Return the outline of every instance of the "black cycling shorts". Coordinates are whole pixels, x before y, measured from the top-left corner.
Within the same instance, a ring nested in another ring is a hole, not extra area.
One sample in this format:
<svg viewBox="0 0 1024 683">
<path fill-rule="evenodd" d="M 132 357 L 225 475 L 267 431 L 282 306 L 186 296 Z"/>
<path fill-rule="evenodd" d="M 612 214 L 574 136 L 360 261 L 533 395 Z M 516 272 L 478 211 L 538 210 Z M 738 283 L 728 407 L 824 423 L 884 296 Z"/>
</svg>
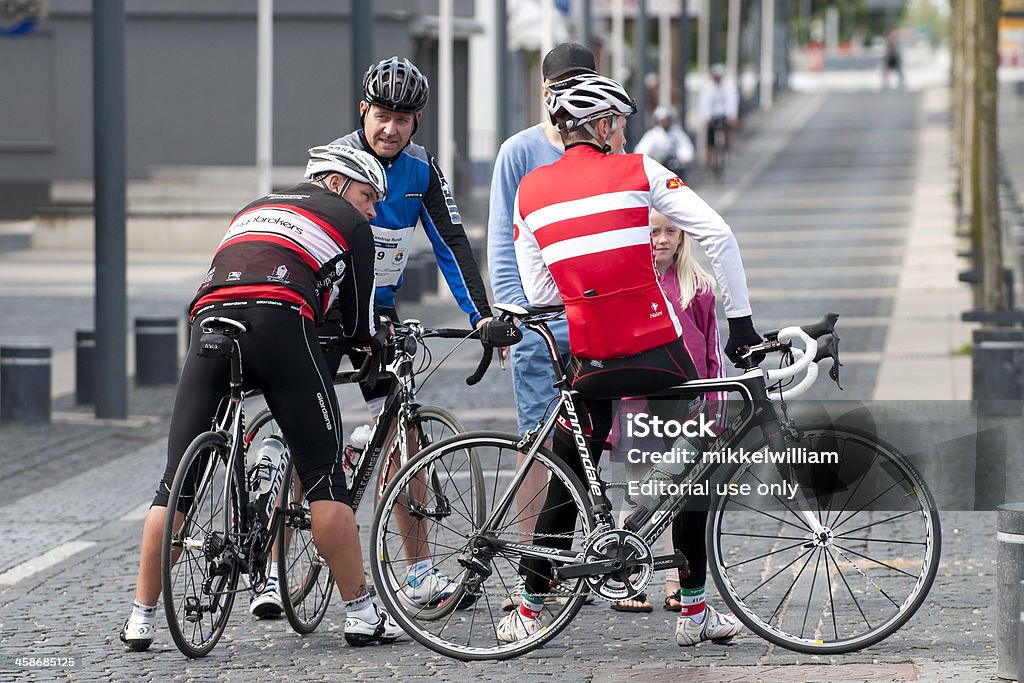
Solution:
<svg viewBox="0 0 1024 683">
<path fill-rule="evenodd" d="M 228 359 L 196 356 L 203 318 L 218 315 L 246 322 L 249 329 L 239 338 L 245 389 L 259 388 L 283 433 L 308 500 L 333 500 L 351 504 L 339 457 L 342 441 L 342 422 L 331 375 L 319 346 L 317 331 L 312 321 L 294 311 L 256 305 L 244 307 L 217 308 L 203 313 L 193 324 L 189 348 L 176 392 L 168 440 L 167 465 L 152 504 L 165 506 L 178 464 L 192 440 L 199 434 L 210 429 L 212 417 L 228 391 L 230 365 Z"/>
</svg>

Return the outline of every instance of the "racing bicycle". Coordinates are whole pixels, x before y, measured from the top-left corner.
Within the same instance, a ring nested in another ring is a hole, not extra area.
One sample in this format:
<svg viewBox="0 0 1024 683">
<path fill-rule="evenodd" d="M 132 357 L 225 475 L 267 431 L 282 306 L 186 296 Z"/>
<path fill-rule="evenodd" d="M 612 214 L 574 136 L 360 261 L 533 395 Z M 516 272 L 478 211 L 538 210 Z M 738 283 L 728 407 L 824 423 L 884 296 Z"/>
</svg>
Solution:
<svg viewBox="0 0 1024 683">
<path fill-rule="evenodd" d="M 433 445 L 404 466 L 383 492 L 374 520 L 371 566 L 380 598 L 397 622 L 417 641 L 438 653 L 461 660 L 505 659 L 526 654 L 556 637 L 582 608 L 587 590 L 610 602 L 634 597 L 644 590 L 655 571 L 687 565 L 682 554 L 655 557 L 650 549 L 682 509 L 694 509 L 694 498 L 709 511 L 706 534 L 710 572 L 724 602 L 752 632 L 782 647 L 810 654 L 843 654 L 876 644 L 904 625 L 924 602 L 938 569 L 942 536 L 935 501 L 911 461 L 876 435 L 869 416 L 856 413 L 823 420 L 796 418 L 800 405 L 786 402 L 806 391 L 818 378 L 818 361 L 832 358 L 831 378 L 839 384 L 839 352 L 835 313 L 813 325 L 788 327 L 765 334 L 765 342 L 748 350 L 748 360 L 769 353 L 781 353 L 780 367 L 766 370 L 755 365 L 737 377 L 690 381 L 658 395 L 690 399 L 724 391 L 738 397 L 721 432 L 700 449 L 703 453 L 747 453 L 745 460 L 697 458 L 671 481 L 677 486 L 649 507 L 638 506 L 619 528 L 577 417 L 577 395 L 569 386 L 547 323 L 563 311 L 497 305 L 504 319 L 514 317 L 543 337 L 560 380 L 558 404 L 551 417 L 525 435 L 486 431 L 465 432 Z M 458 584 L 454 597 L 473 597 L 472 608 L 440 616 L 404 604 L 394 588 L 405 564 L 402 518 L 411 516 L 428 524 L 433 564 Z M 543 560 L 551 569 L 550 585 L 568 599 L 546 601 L 541 619 L 545 627 L 512 644 L 498 639 L 498 623 L 527 558 Z M 544 501 L 549 486 L 562 486 L 568 491 L 575 527 L 556 537 L 522 537 L 517 495 L 530 468 L 541 468 L 549 481 L 538 497 Z M 582 481 L 542 444 L 555 428 L 558 413 L 567 416 L 586 479 Z M 424 480 L 425 472 L 444 474 L 410 500 L 409 483 Z M 830 463 L 797 462 L 796 453 L 826 453 L 836 456 Z M 470 485 L 472 462 L 483 466 L 485 486 Z M 701 482 L 709 483 L 704 501 L 694 492 Z M 488 511 L 482 522 L 473 511 L 482 505 Z M 519 454 L 526 454 L 521 468 L 515 465 Z"/>
<path fill-rule="evenodd" d="M 174 515 L 168 515 L 162 547 L 162 592 L 169 628 L 176 646 L 190 659 L 207 655 L 220 640 L 238 592 L 260 592 L 266 587 L 269 567 L 274 555 L 285 560 L 279 577 L 283 605 L 290 624 L 299 634 L 315 631 L 326 613 L 334 583 L 332 573 L 313 545 L 309 504 L 303 497 L 287 446 L 264 481 L 270 481 L 269 490 L 257 492 L 256 464 L 246 462 L 246 452 L 272 438 L 287 444 L 272 414 L 264 409 L 245 430 L 244 402 L 261 392 L 244 390 L 238 338 L 247 330 L 244 323 L 230 318 L 214 317 L 203 320 L 199 355 L 230 359 L 229 393 L 214 416 L 213 429 L 198 436 L 185 452 L 171 487 L 168 508 L 184 511 L 184 521 L 177 527 Z M 420 340 L 427 336 L 469 338 L 473 331 L 423 328 L 417 321 L 408 321 L 396 330 L 394 362 L 388 368 L 399 378 L 388 397 L 379 425 L 397 425 L 402 429 L 377 428 L 348 473 L 351 499 L 354 509 L 363 496 L 382 453 L 387 454 L 377 491 L 411 451 L 463 430 L 456 418 L 441 408 L 420 405 L 415 398 L 415 359 Z M 368 355 L 358 371 L 338 373 L 335 383 L 359 382 L 368 376 L 373 360 Z M 248 586 L 239 588 L 240 575 L 247 574 Z M 337 339 L 321 339 L 321 345 L 329 348 Z"/>
</svg>

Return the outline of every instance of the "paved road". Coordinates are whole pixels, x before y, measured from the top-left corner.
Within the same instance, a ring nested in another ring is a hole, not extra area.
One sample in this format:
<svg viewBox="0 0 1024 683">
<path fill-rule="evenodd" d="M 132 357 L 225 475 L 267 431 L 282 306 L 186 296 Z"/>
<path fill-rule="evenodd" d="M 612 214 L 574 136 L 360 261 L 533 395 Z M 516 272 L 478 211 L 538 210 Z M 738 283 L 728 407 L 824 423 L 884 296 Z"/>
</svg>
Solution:
<svg viewBox="0 0 1024 683">
<path fill-rule="evenodd" d="M 180 657 L 163 628 L 147 654 L 125 653 L 116 638 L 132 594 L 140 520 L 163 459 L 163 439 L 172 389 L 132 389 L 131 421 L 103 425 L 59 395 L 51 428 L 0 428 L 0 476 L 5 484 L 0 510 L 0 680 L 251 680 L 256 677 L 284 680 L 634 680 L 945 680 L 988 681 L 994 674 L 995 535 L 993 514 L 953 512 L 944 515 L 945 546 L 939 578 L 927 604 L 902 632 L 866 652 L 840 657 L 810 657 L 781 650 L 747 634 L 728 646 L 705 645 L 684 652 L 671 639 L 674 616 L 662 611 L 638 616 L 619 615 L 602 604 L 589 605 L 555 643 L 517 662 L 466 665 L 445 660 L 411 642 L 359 650 L 346 647 L 341 636 L 342 610 L 335 605 L 318 633 L 302 638 L 290 632 L 284 622 L 256 623 L 239 607 L 221 644 L 208 659 L 192 663 Z M 844 92 L 787 95 L 772 112 L 749 120 L 723 184 L 695 183 L 698 191 L 725 214 L 741 238 L 759 328 L 812 320 L 828 309 L 841 311 L 847 398 L 870 399 L 878 386 L 881 354 L 894 321 L 894 297 L 921 175 L 919 132 L 929 117 L 943 118 L 925 92 Z M 63 254 L 46 270 L 49 255 L 22 249 L 13 238 L 0 258 L 0 341 L 27 336 L 49 338 L 57 349 L 69 350 L 75 327 L 88 327 L 91 317 L 87 256 Z M 425 398 L 455 409 L 469 427 L 512 427 L 509 374 L 492 370 L 481 387 L 468 389 L 461 380 L 475 359 L 465 352 L 429 383 Z M 131 295 L 132 311 L 176 315 L 205 269 L 205 255 L 140 260 Z M 13 663 L 18 656 L 75 657 L 76 668 L 33 672 Z M 408 305 L 403 311 L 435 324 L 462 324 L 450 306 Z M 356 397 L 345 394 L 350 427 L 359 423 Z M 835 390 L 822 381 L 817 396 L 836 397 Z M 364 534 L 370 523 L 365 509 L 358 514 Z"/>
</svg>

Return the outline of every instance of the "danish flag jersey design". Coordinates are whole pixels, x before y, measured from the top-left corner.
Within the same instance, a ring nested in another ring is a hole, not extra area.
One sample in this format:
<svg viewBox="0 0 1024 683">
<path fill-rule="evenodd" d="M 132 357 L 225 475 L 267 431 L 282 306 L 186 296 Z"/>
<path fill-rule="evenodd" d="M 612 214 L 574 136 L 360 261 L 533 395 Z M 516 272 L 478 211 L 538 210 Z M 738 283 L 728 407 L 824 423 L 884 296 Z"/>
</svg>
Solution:
<svg viewBox="0 0 1024 683">
<path fill-rule="evenodd" d="M 733 317 L 750 314 L 745 278 L 734 236 L 725 221 L 672 173 L 644 155 L 606 155 L 588 144 L 569 148 L 558 162 L 534 170 L 522 180 L 515 200 L 516 254 L 526 295 L 534 306 L 565 304 L 572 354 L 592 360 L 630 356 L 671 342 L 682 334 L 681 326 L 659 283 L 650 233 L 649 210 L 652 205 L 698 241 L 709 255 L 722 291 L 727 316 Z"/>
</svg>

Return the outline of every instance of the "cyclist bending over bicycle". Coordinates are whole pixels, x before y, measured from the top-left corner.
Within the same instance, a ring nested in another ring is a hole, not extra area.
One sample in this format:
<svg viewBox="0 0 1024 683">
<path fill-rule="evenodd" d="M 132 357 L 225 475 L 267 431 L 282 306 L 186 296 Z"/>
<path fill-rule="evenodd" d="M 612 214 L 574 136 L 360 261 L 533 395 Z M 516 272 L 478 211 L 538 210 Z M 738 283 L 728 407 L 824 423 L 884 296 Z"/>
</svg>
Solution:
<svg viewBox="0 0 1024 683">
<path fill-rule="evenodd" d="M 249 327 L 239 341 L 246 389 L 260 389 L 286 437 L 311 510 L 313 539 L 337 579 L 346 610 L 345 639 L 352 645 L 395 640 L 402 632 L 388 614 L 374 605 L 365 584 L 360 543 L 343 471 L 338 462 L 341 440 L 341 417 L 328 368 L 319 346 L 315 325 L 335 299 L 343 315 L 345 336 L 380 357 L 385 335 L 375 329 L 373 305 L 373 236 L 367 221 L 375 216 L 374 204 L 388 193 L 383 166 L 369 154 L 344 147 L 326 146 L 311 148 L 305 182 L 250 203 L 233 219 L 192 304 L 192 338 L 178 387 L 170 425 L 167 466 L 144 525 L 135 605 L 120 638 L 131 650 L 145 650 L 153 641 L 156 606 L 160 591 L 160 550 L 170 486 L 183 453 L 195 436 L 210 428 L 210 417 L 228 392 L 229 360 L 197 356 L 204 318 L 226 313 Z M 186 510 L 176 510 L 177 525 Z"/>
<path fill-rule="evenodd" d="M 538 306 L 565 304 L 572 358 L 567 371 L 572 387 L 581 393 L 579 414 L 561 414 L 553 450 L 583 481 L 587 480 L 568 425 L 576 419 L 589 428 L 591 456 L 597 460 L 611 425 L 612 399 L 596 397 L 645 395 L 699 377 L 681 339 L 682 327 L 659 282 L 653 252 L 648 210 L 653 207 L 694 238 L 707 252 L 721 289 L 730 331 L 725 353 L 735 360 L 740 349 L 762 341 L 752 323 L 745 276 L 737 242 L 726 222 L 671 172 L 646 155 L 608 155 L 608 140 L 637 108 L 619 82 L 597 75 L 585 74 L 551 85 L 545 104 L 566 145 L 562 159 L 526 175 L 519 188 L 514 209 L 516 254 L 527 298 Z M 517 642 L 543 628 L 539 617 L 550 582 L 550 566 L 542 560 L 526 559 L 519 567 L 527 583 L 520 608 L 499 621 L 497 637 L 504 642 Z M 564 547 L 575 521 L 575 509 L 564 486 L 553 481 L 535 529 L 553 547 Z M 701 615 L 707 623 L 701 631 L 709 639 L 729 638 L 741 629 L 735 618 L 709 609 Z M 678 548 L 680 525 L 673 527 L 673 539 Z"/>
</svg>

